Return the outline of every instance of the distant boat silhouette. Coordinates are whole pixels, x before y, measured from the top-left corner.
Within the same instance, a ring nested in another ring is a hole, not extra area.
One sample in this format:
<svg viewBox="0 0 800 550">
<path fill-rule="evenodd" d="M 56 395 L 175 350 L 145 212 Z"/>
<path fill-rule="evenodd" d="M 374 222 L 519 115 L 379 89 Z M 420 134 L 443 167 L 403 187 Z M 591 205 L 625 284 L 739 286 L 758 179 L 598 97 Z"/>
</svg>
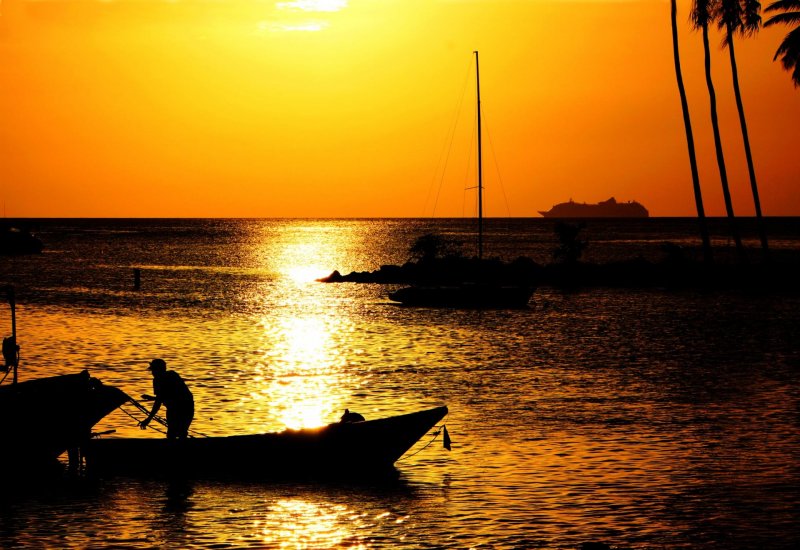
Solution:
<svg viewBox="0 0 800 550">
<path fill-rule="evenodd" d="M 0 227 L 0 255 L 14 255 L 37 254 L 41 253 L 43 249 L 43 244 L 41 240 L 28 231 L 12 226 Z"/>
<path fill-rule="evenodd" d="M 595 204 L 577 203 L 571 200 L 568 202 L 557 204 L 548 211 L 539 211 L 540 214 L 546 218 L 644 218 L 649 217 L 649 212 L 643 205 L 635 201 L 627 202 L 617 202 L 615 198 L 611 197 L 610 199 Z"/>
<path fill-rule="evenodd" d="M 527 305 L 535 289 L 533 286 L 510 285 L 487 280 L 476 280 L 442 285 L 413 286 L 402 288 L 389 294 L 390 299 L 408 306 L 452 307 L 457 308 L 523 308 Z M 475 51 L 476 77 L 477 123 L 478 211 L 478 263 L 483 262 L 483 190 L 482 167 L 482 144 L 479 65 L 478 51 Z M 489 280 L 488 274 L 484 274 Z"/>
</svg>

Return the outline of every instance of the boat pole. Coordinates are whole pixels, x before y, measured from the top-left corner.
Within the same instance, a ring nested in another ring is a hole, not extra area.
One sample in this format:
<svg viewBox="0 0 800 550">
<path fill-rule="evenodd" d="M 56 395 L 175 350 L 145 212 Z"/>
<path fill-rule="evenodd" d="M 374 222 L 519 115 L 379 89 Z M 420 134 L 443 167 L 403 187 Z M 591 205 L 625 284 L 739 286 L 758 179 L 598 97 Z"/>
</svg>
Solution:
<svg viewBox="0 0 800 550">
<path fill-rule="evenodd" d="M 483 199 L 482 195 L 483 191 L 482 178 L 482 147 L 481 114 L 480 84 L 479 67 L 479 59 L 478 50 L 474 51 L 476 67 L 476 86 L 477 108 L 477 152 L 478 190 L 478 260 L 482 259 L 483 245 Z"/>
<path fill-rule="evenodd" d="M 8 292 L 8 296 L 11 312 L 12 336 L 14 347 L 18 350 L 16 338 L 16 319 L 15 296 L 13 287 L 9 285 Z M 18 377 L 18 354 L 13 361 L 13 371 L 12 384 L 16 384 Z"/>
<path fill-rule="evenodd" d="M 8 367 L 13 369 L 12 383 L 16 385 L 18 377 L 18 371 L 19 348 L 16 343 L 16 309 L 14 289 L 10 284 L 0 290 L 5 292 L 7 298 L 11 309 L 12 336 L 3 339 L 2 348 L 3 372 L 8 373 Z"/>
</svg>

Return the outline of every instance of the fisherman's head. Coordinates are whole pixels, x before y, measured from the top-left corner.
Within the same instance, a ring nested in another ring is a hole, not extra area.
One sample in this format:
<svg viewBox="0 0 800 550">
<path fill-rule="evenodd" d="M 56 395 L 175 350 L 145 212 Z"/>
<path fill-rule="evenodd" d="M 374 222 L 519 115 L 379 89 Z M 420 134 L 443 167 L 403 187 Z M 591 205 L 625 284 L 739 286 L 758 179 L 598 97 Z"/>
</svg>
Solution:
<svg viewBox="0 0 800 550">
<path fill-rule="evenodd" d="M 166 363 L 163 359 L 157 358 L 151 361 L 149 365 L 148 369 L 154 373 L 162 373 L 166 371 Z"/>
</svg>

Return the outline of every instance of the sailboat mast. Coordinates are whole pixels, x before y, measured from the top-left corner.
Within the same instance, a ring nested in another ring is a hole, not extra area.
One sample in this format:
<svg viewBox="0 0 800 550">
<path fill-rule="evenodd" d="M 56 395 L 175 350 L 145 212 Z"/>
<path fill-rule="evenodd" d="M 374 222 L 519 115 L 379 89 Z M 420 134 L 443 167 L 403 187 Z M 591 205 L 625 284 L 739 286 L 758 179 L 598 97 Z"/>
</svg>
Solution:
<svg viewBox="0 0 800 550">
<path fill-rule="evenodd" d="M 481 114 L 480 84 L 479 65 L 479 60 L 478 51 L 474 51 L 476 67 L 476 87 L 477 109 L 477 159 L 478 181 L 477 190 L 478 188 L 478 258 L 482 260 L 483 244 L 483 198 L 482 169 L 482 147 Z"/>
</svg>

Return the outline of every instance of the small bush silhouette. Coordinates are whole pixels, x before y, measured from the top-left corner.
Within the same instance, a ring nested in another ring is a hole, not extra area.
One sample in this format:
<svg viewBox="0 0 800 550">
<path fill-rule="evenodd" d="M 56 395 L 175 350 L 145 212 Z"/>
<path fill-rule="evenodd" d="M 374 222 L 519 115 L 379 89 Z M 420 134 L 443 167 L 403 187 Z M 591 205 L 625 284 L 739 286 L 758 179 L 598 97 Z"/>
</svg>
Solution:
<svg viewBox="0 0 800 550">
<path fill-rule="evenodd" d="M 556 261 L 560 261 L 568 264 L 575 263 L 579 260 L 588 244 L 588 241 L 580 238 L 580 233 L 585 227 L 585 223 L 573 224 L 562 222 L 558 222 L 555 226 L 555 232 L 560 244 L 553 250 L 553 257 Z"/>
<path fill-rule="evenodd" d="M 461 257 L 461 243 L 452 239 L 446 238 L 438 234 L 428 233 L 417 238 L 414 243 L 409 249 L 412 259 L 424 262 L 431 261 L 447 257 Z"/>
</svg>

